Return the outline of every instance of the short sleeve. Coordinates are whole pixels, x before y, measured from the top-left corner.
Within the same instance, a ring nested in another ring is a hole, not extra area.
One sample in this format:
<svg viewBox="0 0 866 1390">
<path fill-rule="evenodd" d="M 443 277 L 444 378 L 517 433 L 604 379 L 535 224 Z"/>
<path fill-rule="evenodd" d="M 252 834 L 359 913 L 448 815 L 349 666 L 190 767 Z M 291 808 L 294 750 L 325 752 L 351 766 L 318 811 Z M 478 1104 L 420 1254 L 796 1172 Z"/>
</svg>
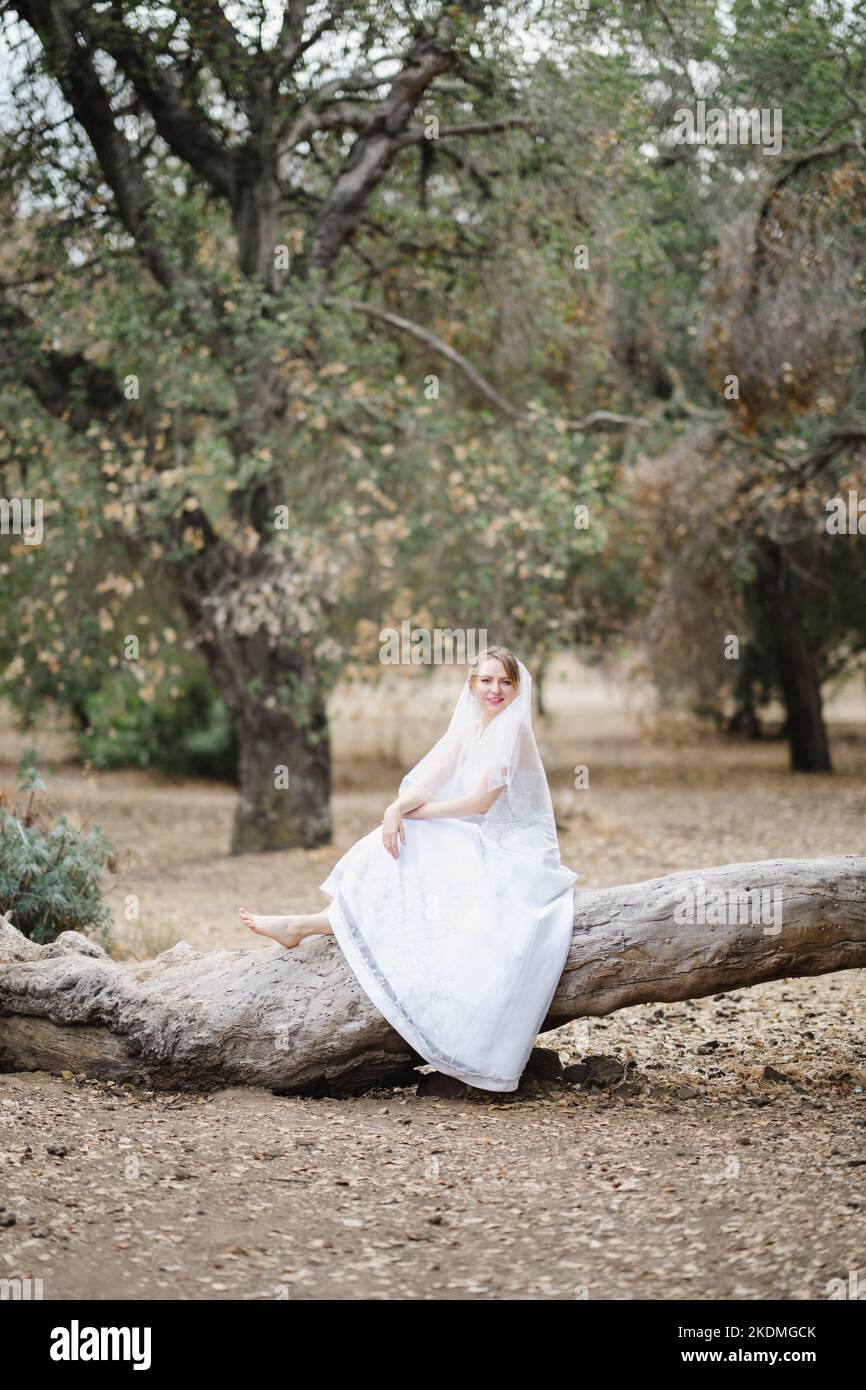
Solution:
<svg viewBox="0 0 866 1390">
<path fill-rule="evenodd" d="M 405 775 L 400 784 L 400 792 L 411 787 L 418 788 L 430 799 L 440 799 L 451 783 L 456 771 L 460 745 L 460 740 L 454 732 L 447 732 L 410 772 Z"/>
</svg>

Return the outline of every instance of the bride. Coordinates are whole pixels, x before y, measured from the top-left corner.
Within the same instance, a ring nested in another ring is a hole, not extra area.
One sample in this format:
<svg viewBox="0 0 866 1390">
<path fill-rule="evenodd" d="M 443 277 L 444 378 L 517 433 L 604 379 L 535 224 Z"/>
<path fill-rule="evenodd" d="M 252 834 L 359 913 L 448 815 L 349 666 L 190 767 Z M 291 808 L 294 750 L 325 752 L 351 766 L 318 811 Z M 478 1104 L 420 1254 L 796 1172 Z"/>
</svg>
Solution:
<svg viewBox="0 0 866 1390">
<path fill-rule="evenodd" d="M 509 649 L 495 645 L 480 653 L 459 696 L 447 731 L 403 780 L 396 798 L 385 810 L 381 825 L 362 838 L 339 860 L 320 888 L 333 900 L 321 913 L 302 916 L 256 916 L 242 909 L 239 916 L 249 928 L 291 949 L 311 934 L 333 934 L 367 995 L 402 1037 L 433 1067 L 482 1090 L 515 1091 L 564 967 L 572 936 L 574 873 L 561 864 L 549 788 L 532 729 L 531 676 Z"/>
</svg>

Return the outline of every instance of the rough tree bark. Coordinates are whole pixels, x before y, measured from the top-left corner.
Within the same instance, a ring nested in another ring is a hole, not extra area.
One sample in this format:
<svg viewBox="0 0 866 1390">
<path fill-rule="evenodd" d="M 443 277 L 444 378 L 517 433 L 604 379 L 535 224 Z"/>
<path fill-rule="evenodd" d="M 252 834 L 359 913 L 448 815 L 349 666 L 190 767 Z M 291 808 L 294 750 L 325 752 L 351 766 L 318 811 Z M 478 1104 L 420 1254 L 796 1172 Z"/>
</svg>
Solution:
<svg viewBox="0 0 866 1390">
<path fill-rule="evenodd" d="M 119 965 L 82 935 L 66 931 L 50 946 L 35 946 L 0 917 L 0 1069 L 66 1071 L 165 1088 L 207 1089 L 228 1084 L 264 1085 L 282 1094 L 352 1094 L 374 1085 L 411 1083 L 420 1059 L 371 1004 L 332 938 L 313 938 L 291 952 L 280 947 L 199 953 L 183 941 L 148 963 Z M 767 981 L 866 966 L 866 858 L 851 855 L 808 860 L 777 860 L 709 868 L 576 895 L 573 943 L 542 1032 L 583 1016 L 604 1015 L 635 1004 L 701 997 Z M 779 893 L 780 930 L 734 912 L 727 924 L 697 921 L 679 925 L 678 911 L 689 893 L 698 898 L 703 884 L 708 905 L 715 894 Z"/>
</svg>

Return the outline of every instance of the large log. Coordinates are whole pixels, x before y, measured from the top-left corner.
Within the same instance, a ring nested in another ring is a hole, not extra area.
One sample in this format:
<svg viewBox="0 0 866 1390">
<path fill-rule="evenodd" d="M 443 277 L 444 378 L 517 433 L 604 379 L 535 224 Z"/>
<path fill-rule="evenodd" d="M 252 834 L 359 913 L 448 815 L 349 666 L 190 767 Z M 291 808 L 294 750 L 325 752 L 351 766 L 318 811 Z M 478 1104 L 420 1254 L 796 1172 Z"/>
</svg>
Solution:
<svg viewBox="0 0 866 1390">
<path fill-rule="evenodd" d="M 333 938 L 312 937 L 290 952 L 279 947 L 198 953 L 184 941 L 145 964 L 118 963 L 80 933 L 66 932 L 50 945 L 36 946 L 0 916 L 0 1070 L 64 1070 L 161 1088 L 204 1089 L 231 1084 L 261 1085 L 282 1094 L 354 1094 L 372 1086 L 417 1081 L 413 1068 L 423 1062 L 369 1002 Z M 743 988 L 761 982 L 866 966 L 866 857 L 842 856 L 807 860 L 777 860 L 704 869 L 575 896 L 574 941 L 542 1031 L 583 1016 L 606 1014 L 637 1003 L 681 1000 Z M 767 910 L 759 920 L 755 890 L 764 890 Z"/>
</svg>

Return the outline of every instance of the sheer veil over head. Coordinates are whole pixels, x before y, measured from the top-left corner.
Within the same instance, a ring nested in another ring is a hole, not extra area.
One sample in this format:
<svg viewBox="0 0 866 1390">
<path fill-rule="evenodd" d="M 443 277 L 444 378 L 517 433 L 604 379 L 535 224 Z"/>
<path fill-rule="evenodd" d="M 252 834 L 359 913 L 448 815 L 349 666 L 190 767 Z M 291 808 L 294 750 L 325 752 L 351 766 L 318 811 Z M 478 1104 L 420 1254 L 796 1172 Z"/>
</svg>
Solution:
<svg viewBox="0 0 866 1390">
<path fill-rule="evenodd" d="M 555 840 L 555 824 L 549 788 L 532 727 L 532 677 L 523 663 L 517 660 L 519 679 L 514 699 L 483 726 L 481 719 L 481 708 L 468 679 L 464 683 L 445 734 L 402 780 L 400 790 L 416 787 L 424 792 L 428 800 L 449 800 L 474 791 L 483 779 L 488 789 L 506 788 L 494 804 L 496 817 L 541 827 Z M 486 655 L 482 652 L 478 666 L 479 671 Z"/>
</svg>

